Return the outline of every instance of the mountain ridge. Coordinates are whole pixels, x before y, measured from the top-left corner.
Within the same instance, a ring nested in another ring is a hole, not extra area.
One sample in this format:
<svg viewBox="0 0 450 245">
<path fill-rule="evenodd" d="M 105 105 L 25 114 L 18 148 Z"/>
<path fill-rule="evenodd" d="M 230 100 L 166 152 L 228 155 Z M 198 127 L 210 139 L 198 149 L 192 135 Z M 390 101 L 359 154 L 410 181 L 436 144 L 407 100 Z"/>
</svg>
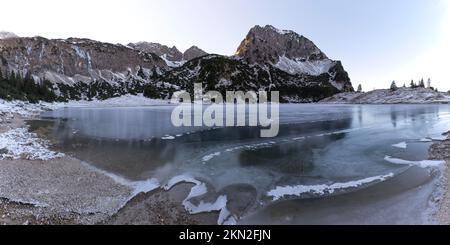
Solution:
<svg viewBox="0 0 450 245">
<path fill-rule="evenodd" d="M 331 60 L 310 40 L 292 31 L 282 31 L 270 26 L 254 26 L 241 43 L 235 56 L 210 55 L 194 45 L 183 53 L 176 48 L 154 43 L 144 42 L 126 45 L 105 43 L 83 38 L 47 39 L 42 37 L 22 38 L 16 37 L 0 39 L 0 71 L 4 74 L 18 74 L 24 77 L 28 74 L 38 83 L 47 80 L 53 84 L 52 88 L 58 96 L 64 99 L 87 99 L 96 98 L 103 99 L 128 94 L 144 93 L 149 96 L 168 99 L 175 90 L 189 90 L 194 82 L 202 82 L 206 90 L 216 88 L 234 90 L 280 90 L 282 99 L 287 102 L 314 102 L 340 92 L 353 91 L 350 79 L 341 62 Z"/>
<path fill-rule="evenodd" d="M 163 59 L 169 67 L 177 67 L 182 66 L 185 62 L 198 57 L 203 56 L 209 54 L 194 45 L 189 48 L 183 53 L 175 46 L 171 48 L 167 46 L 162 44 L 142 41 L 135 43 L 129 43 L 127 46 L 140 51 L 149 53 L 153 53 L 157 55 Z"/>
</svg>

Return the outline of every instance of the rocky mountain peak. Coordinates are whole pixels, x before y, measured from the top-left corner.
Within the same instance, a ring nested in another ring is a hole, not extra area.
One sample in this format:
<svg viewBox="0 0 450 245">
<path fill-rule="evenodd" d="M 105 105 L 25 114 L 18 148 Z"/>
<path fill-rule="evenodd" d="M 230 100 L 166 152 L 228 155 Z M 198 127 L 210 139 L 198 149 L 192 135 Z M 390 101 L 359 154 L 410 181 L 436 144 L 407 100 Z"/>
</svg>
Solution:
<svg viewBox="0 0 450 245">
<path fill-rule="evenodd" d="M 236 56 L 243 61 L 249 64 L 258 64 L 264 66 L 273 66 L 292 75 L 304 75 L 319 76 L 323 74 L 330 74 L 333 76 L 332 85 L 341 91 L 353 91 L 348 75 L 340 61 L 335 61 L 330 59 L 309 39 L 290 30 L 280 30 L 270 25 L 266 26 L 256 26 L 251 29 L 245 38 L 237 49 Z"/>
<path fill-rule="evenodd" d="M 262 64 L 270 63 L 275 64 L 279 61 L 281 57 L 286 57 L 287 59 L 301 61 L 314 61 L 327 59 L 327 56 L 311 41 L 305 37 L 298 34 L 293 31 L 284 30 L 280 30 L 270 25 L 262 27 L 257 25 L 251 29 L 238 48 L 236 54 L 239 57 L 243 58 L 246 62 Z"/>
<path fill-rule="evenodd" d="M 207 55 L 208 53 L 204 51 L 196 46 L 193 46 L 191 47 L 185 51 L 183 55 L 183 59 L 187 61 L 203 56 Z"/>
<path fill-rule="evenodd" d="M 145 42 L 140 42 L 136 43 L 131 43 L 127 46 L 146 53 L 151 53 L 155 54 L 160 57 L 165 61 L 168 66 L 173 68 L 182 66 L 185 62 L 201 56 L 207 55 L 207 53 L 196 46 L 193 46 L 187 50 L 183 53 L 179 51 L 176 47 L 169 48 L 168 46 L 157 43 Z"/>
<path fill-rule="evenodd" d="M 136 49 L 143 52 L 149 53 L 153 53 L 159 56 L 164 58 L 166 60 L 173 62 L 177 62 L 182 60 L 183 58 L 183 53 L 182 53 L 174 46 L 170 48 L 170 47 L 158 43 L 146 42 L 140 42 L 136 43 L 131 43 L 127 45 L 130 47 Z"/>
</svg>

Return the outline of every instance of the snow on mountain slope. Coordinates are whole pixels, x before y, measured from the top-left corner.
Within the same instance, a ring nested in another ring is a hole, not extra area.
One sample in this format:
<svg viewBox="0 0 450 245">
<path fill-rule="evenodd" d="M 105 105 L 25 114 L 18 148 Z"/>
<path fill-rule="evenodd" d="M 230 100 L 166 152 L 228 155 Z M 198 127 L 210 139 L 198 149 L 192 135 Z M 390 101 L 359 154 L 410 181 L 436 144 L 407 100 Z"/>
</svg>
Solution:
<svg viewBox="0 0 450 245">
<path fill-rule="evenodd" d="M 19 37 L 15 34 L 11 32 L 1 31 L 0 32 L 0 39 L 15 38 Z"/>
<path fill-rule="evenodd" d="M 160 56 L 166 63 L 170 68 L 175 68 L 180 67 L 184 64 L 187 62 L 184 60 L 176 61 L 172 61 L 167 58 L 167 54 L 165 54 Z"/>
<path fill-rule="evenodd" d="M 327 73 L 334 64 L 334 62 L 328 59 L 322 60 L 304 61 L 286 58 L 288 57 L 283 56 L 279 58 L 279 61 L 274 66 L 278 68 L 291 74 L 299 74 L 299 73 L 311 75 L 319 75 L 325 73 Z"/>
</svg>

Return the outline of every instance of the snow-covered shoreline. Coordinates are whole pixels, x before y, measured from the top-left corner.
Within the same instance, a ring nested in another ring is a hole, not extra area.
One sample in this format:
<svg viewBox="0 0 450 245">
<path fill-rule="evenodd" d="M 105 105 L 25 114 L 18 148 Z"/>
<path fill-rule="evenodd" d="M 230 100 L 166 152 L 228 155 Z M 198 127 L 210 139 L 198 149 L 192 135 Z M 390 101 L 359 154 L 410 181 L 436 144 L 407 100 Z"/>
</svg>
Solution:
<svg viewBox="0 0 450 245">
<path fill-rule="evenodd" d="M 36 104 L 20 101 L 8 101 L 0 100 L 0 124 L 11 125 L 13 119 L 18 116 L 27 119 L 36 117 L 43 112 L 66 107 L 123 107 L 146 106 L 156 106 L 169 105 L 169 101 L 150 99 L 140 95 L 128 95 L 101 101 L 97 100 L 89 101 L 81 101 L 57 102 L 53 103 L 41 102 Z M 36 134 L 28 132 L 26 125 L 18 128 L 13 127 L 9 127 L 9 130 L 5 130 L 6 126 L 0 133 L 0 159 L 15 159 L 26 158 L 30 160 L 49 160 L 63 155 L 48 149 L 49 142 L 38 138 Z"/>
<path fill-rule="evenodd" d="M 49 102 L 42 102 L 34 104 L 32 103 L 21 101 L 7 101 L 0 99 L 0 113 L 18 114 L 26 117 L 30 117 L 38 115 L 42 112 L 50 110 L 54 110 L 59 108 L 70 107 L 122 107 L 145 106 L 158 106 L 171 105 L 170 101 L 168 100 L 151 99 L 147 98 L 142 95 L 126 95 L 119 97 L 112 98 L 105 100 L 93 100 L 89 101 L 83 100 L 79 101 L 59 102 L 47 103 Z"/>
<path fill-rule="evenodd" d="M 386 89 L 374 90 L 366 93 L 352 92 L 340 93 L 318 102 L 324 104 L 450 104 L 450 93 L 441 92 L 437 92 L 431 89 L 425 88 L 403 88 L 403 87 L 393 91 Z"/>
<path fill-rule="evenodd" d="M 105 100 L 93 100 L 89 101 L 83 100 L 79 101 L 59 102 L 47 103 L 49 102 L 32 103 L 21 101 L 7 101 L 0 99 L 0 115 L 10 114 L 17 114 L 28 118 L 36 116 L 45 111 L 54 110 L 66 107 L 127 107 L 150 106 L 173 106 L 170 100 L 152 99 L 145 97 L 142 94 L 138 95 L 126 95 Z M 329 98 L 327 98 L 319 102 L 321 104 L 450 104 L 450 93 L 436 92 L 432 90 L 424 88 L 418 88 L 414 89 L 406 88 L 400 88 L 396 91 L 384 90 L 376 90 L 365 93 L 350 92 L 337 94 Z"/>
</svg>

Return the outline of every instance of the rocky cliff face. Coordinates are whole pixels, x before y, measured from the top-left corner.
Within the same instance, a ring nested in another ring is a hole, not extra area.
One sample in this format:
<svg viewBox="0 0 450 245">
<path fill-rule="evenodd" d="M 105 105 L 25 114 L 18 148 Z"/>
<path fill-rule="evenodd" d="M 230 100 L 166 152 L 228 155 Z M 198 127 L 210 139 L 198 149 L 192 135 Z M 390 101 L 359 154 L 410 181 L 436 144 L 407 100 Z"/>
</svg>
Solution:
<svg viewBox="0 0 450 245">
<path fill-rule="evenodd" d="M 334 61 L 330 59 L 311 41 L 305 37 L 298 34 L 292 31 L 279 30 L 272 26 L 268 25 L 264 27 L 256 26 L 251 29 L 236 51 L 236 56 L 240 58 L 244 61 L 250 64 L 269 65 L 274 66 L 284 71 L 293 75 L 298 74 L 305 74 L 317 76 L 326 73 L 332 74 L 337 79 L 332 81 L 333 85 L 340 90 L 347 91 L 353 91 L 348 75 L 339 61 Z"/>
<path fill-rule="evenodd" d="M 1 64 L 4 69 L 18 73 L 24 73 L 29 72 L 40 78 L 47 78 L 54 82 L 63 82 L 69 84 L 79 81 L 86 81 L 100 79 L 105 75 L 110 78 L 119 78 L 128 73 L 136 73 L 141 68 L 149 71 L 154 70 L 162 71 L 168 68 L 163 60 L 154 54 L 141 52 L 119 45 L 98 42 L 86 39 L 81 39 L 71 38 L 64 40 L 51 40 L 40 37 L 35 37 L 31 38 L 11 38 L 0 40 L 0 44 Z"/>
<path fill-rule="evenodd" d="M 51 40 L 40 37 L 31 38 L 9 38 L 0 40 L 0 68 L 5 75 L 13 73 L 24 77 L 30 73 L 36 82 L 47 80 L 55 84 L 55 89 L 63 94 L 68 88 L 79 87 L 84 88 L 95 85 L 105 88 L 117 88 L 113 90 L 121 90 L 120 95 L 131 91 L 126 84 L 139 84 L 143 86 L 147 81 L 141 77 L 148 77 L 155 73 L 163 73 L 168 68 L 165 62 L 156 55 L 135 50 L 124 46 L 98 42 L 86 39 L 71 38 L 64 40 Z M 80 91 L 79 96 L 73 99 L 83 98 Z M 113 95 L 117 93 L 109 93 Z"/>
<path fill-rule="evenodd" d="M 329 58 L 310 40 L 292 31 L 285 31 L 279 30 L 269 25 L 264 27 L 258 26 L 253 27 L 249 32 L 238 48 L 236 54 L 239 57 L 243 58 L 246 62 L 262 64 L 270 63 L 275 64 L 279 62 L 281 57 L 285 57 L 292 60 L 311 61 L 324 60 Z"/>
</svg>

